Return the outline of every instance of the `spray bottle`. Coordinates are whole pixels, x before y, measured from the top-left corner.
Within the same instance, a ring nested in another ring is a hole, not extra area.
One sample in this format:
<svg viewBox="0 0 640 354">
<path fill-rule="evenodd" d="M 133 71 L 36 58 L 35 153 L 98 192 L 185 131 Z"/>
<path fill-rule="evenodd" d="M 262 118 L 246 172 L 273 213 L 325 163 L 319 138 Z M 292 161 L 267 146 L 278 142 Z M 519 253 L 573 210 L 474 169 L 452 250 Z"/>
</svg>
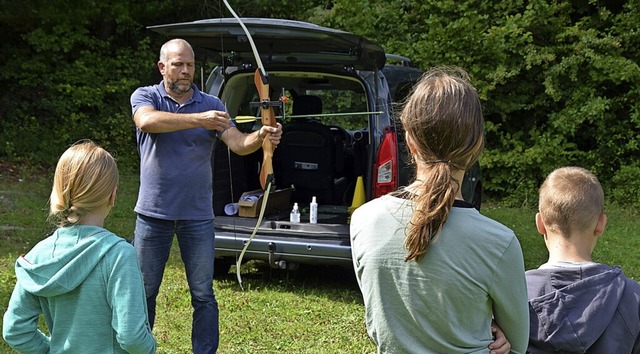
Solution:
<svg viewBox="0 0 640 354">
<path fill-rule="evenodd" d="M 316 196 L 313 196 L 310 205 L 310 223 L 317 223 L 317 219 L 318 205 L 316 200 Z"/>
<path fill-rule="evenodd" d="M 298 203 L 294 203 L 293 209 L 292 210 L 290 214 L 290 222 L 293 223 L 299 223 L 300 221 L 300 214 L 298 206 Z"/>
</svg>

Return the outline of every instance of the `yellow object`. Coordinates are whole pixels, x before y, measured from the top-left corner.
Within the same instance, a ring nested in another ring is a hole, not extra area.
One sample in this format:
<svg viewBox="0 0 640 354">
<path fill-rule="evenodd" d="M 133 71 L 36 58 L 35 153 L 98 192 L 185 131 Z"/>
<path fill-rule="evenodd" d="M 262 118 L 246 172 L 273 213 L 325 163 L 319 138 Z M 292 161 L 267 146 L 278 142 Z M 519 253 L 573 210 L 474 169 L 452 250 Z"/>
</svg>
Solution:
<svg viewBox="0 0 640 354">
<path fill-rule="evenodd" d="M 363 178 L 362 176 L 358 176 L 354 192 L 352 203 L 350 207 L 348 208 L 348 212 L 351 213 L 360 206 L 364 204 L 366 200 L 364 185 Z"/>
<path fill-rule="evenodd" d="M 259 119 L 260 119 L 260 117 L 250 116 L 236 116 L 235 118 L 231 119 L 237 123 L 246 123 L 255 121 Z"/>
</svg>

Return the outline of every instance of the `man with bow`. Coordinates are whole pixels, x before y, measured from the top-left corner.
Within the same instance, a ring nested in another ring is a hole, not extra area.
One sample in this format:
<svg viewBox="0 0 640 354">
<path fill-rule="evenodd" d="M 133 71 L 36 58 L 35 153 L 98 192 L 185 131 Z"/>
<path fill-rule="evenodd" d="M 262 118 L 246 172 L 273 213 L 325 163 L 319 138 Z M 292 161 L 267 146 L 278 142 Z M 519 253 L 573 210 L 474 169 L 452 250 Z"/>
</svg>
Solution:
<svg viewBox="0 0 640 354">
<path fill-rule="evenodd" d="M 214 353 L 218 346 L 218 307 L 213 290 L 214 258 L 214 226 L 213 217 L 211 155 L 215 140 L 220 139 L 236 154 L 245 155 L 258 150 L 267 138 L 270 146 L 278 146 L 282 132 L 282 125 L 270 126 L 263 125 L 259 130 L 248 134 L 239 131 L 230 119 L 224 105 L 218 98 L 200 91 L 193 82 L 195 69 L 195 54 L 189 43 L 181 39 L 172 39 L 162 46 L 157 64 L 163 79 L 158 85 L 137 88 L 131 97 L 132 112 L 136 128 L 137 144 L 141 160 L 140 173 L 140 189 L 135 210 L 137 214 L 134 243 L 144 280 L 150 323 L 153 327 L 155 317 L 156 299 L 175 234 L 177 238 L 191 294 L 193 310 L 192 335 L 192 348 L 194 353 Z"/>
</svg>

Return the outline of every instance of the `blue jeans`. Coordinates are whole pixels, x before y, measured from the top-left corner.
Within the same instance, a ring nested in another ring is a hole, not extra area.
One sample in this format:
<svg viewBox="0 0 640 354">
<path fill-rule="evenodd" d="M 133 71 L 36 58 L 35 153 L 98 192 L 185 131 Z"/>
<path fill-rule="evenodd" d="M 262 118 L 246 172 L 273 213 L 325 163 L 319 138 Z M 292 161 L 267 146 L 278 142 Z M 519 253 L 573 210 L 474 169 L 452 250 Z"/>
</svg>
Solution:
<svg viewBox="0 0 640 354">
<path fill-rule="evenodd" d="M 214 258 L 215 247 L 214 226 L 213 220 L 162 220 L 138 214 L 136 222 L 134 244 L 142 273 L 146 292 L 149 321 L 153 328 L 156 310 L 156 300 L 172 244 L 174 233 L 176 234 L 191 296 L 191 302 L 194 309 L 192 323 L 192 349 L 195 354 L 213 353 L 217 351 L 219 340 L 218 306 L 213 290 Z"/>
</svg>

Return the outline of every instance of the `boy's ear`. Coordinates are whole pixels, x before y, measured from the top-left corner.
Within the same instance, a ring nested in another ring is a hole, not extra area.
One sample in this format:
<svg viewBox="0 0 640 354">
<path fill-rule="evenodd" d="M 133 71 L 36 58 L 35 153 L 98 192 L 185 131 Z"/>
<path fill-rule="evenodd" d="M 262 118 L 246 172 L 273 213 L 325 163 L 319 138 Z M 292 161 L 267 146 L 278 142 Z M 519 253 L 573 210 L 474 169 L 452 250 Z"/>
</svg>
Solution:
<svg viewBox="0 0 640 354">
<path fill-rule="evenodd" d="M 535 219 L 537 231 L 542 235 L 546 235 L 547 233 L 546 228 L 543 221 L 541 214 L 538 212 L 536 215 Z"/>
<path fill-rule="evenodd" d="M 603 233 L 607 222 L 607 218 L 606 214 L 602 214 L 599 218 L 595 228 L 594 231 L 594 235 L 597 237 L 601 236 Z"/>
</svg>

